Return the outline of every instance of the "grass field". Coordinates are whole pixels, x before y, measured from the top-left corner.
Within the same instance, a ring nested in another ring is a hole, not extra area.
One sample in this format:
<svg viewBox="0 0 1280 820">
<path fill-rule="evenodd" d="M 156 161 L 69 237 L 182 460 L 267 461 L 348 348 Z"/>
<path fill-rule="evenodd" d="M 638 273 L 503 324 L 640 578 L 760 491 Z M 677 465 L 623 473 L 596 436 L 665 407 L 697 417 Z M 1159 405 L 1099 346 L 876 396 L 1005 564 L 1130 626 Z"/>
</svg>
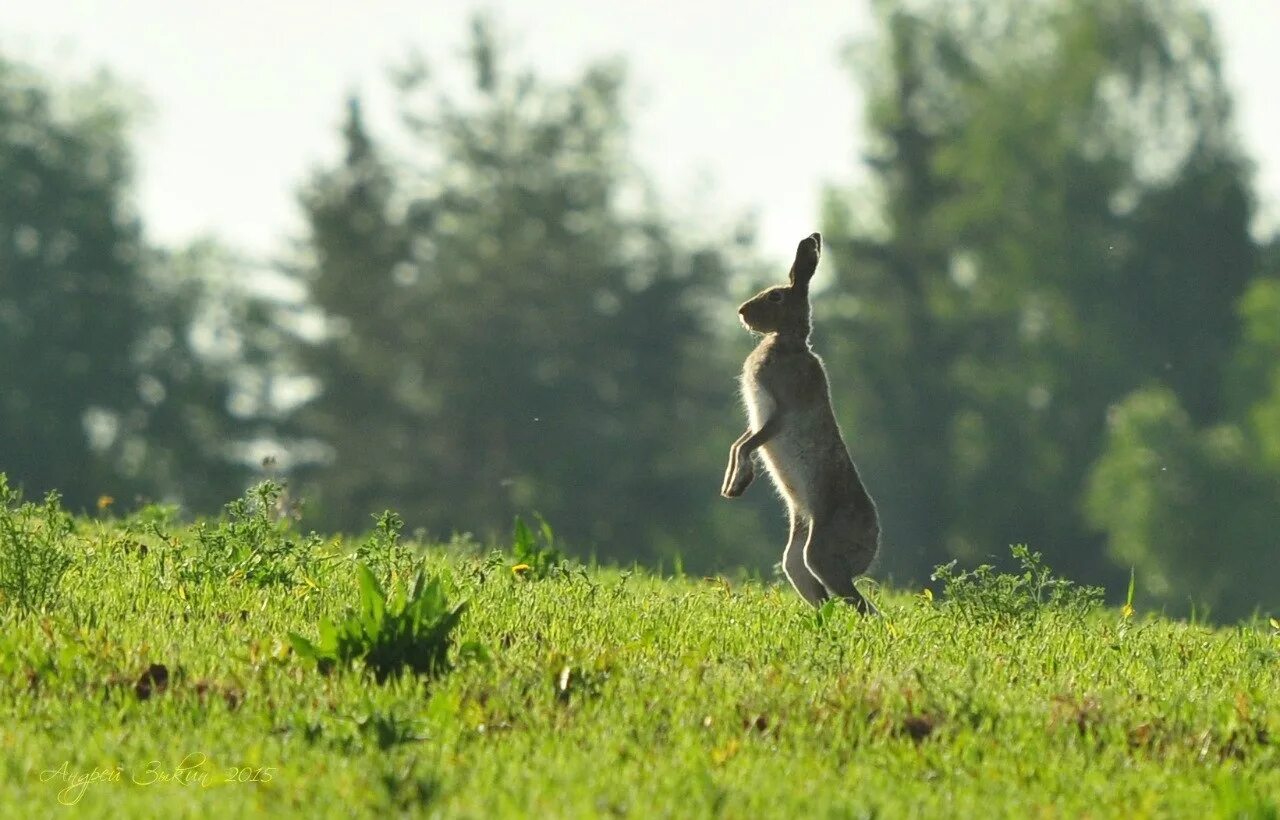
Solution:
<svg viewBox="0 0 1280 820">
<path fill-rule="evenodd" d="M 1025 575 L 956 575 L 930 591 L 871 591 L 884 616 L 866 619 L 841 606 L 815 613 L 783 585 L 579 567 L 558 561 L 553 544 L 536 531 L 522 531 L 500 556 L 473 544 L 421 545 L 398 540 L 394 516 L 365 537 L 342 540 L 300 536 L 270 513 L 276 500 L 269 490 L 238 504 L 222 521 L 186 527 L 155 507 L 127 518 L 65 519 L 55 505 L 22 505 L 6 490 L 0 514 L 0 817 L 364 816 L 409 813 L 435 816 L 834 817 L 1276 817 L 1280 796 L 1280 635 L 1268 621 L 1218 629 L 1094 606 L 1090 593 L 1044 575 L 1030 555 Z M 421 590 L 416 610 L 389 591 L 412 582 L 420 566 L 439 585 Z M 338 620 L 327 674 L 294 632 L 325 653 L 320 620 Z M 373 628 L 343 627 L 344 612 L 367 606 Z M 361 564 L 390 594 L 386 604 L 359 577 Z M 417 663 L 422 672 L 394 672 L 399 663 Z M 466 601 L 451 632 L 448 613 Z M 368 649 L 369 662 L 340 659 Z"/>
</svg>

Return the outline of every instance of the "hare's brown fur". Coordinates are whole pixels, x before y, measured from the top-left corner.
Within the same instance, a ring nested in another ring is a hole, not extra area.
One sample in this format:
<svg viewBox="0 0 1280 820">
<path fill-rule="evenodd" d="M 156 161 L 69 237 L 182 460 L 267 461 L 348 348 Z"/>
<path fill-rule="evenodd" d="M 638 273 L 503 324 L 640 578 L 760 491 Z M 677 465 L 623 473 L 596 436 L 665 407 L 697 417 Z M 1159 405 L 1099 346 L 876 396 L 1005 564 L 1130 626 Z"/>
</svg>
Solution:
<svg viewBox="0 0 1280 820">
<path fill-rule="evenodd" d="M 766 335 L 745 361 L 741 381 L 750 427 L 732 446 L 721 494 L 731 498 L 740 495 L 754 479 L 753 452 L 760 450 L 769 474 L 786 503 L 790 517 L 790 535 L 782 561 L 785 572 L 796 590 L 815 606 L 833 596 L 842 598 L 867 613 L 875 610 L 854 587 L 853 578 L 865 572 L 878 552 L 879 530 L 877 511 L 850 457 L 833 410 L 825 367 L 810 345 L 811 315 L 808 287 L 820 257 L 821 239 L 817 232 L 800 243 L 788 285 L 766 289 L 742 305 L 738 311 L 746 327 Z"/>
</svg>

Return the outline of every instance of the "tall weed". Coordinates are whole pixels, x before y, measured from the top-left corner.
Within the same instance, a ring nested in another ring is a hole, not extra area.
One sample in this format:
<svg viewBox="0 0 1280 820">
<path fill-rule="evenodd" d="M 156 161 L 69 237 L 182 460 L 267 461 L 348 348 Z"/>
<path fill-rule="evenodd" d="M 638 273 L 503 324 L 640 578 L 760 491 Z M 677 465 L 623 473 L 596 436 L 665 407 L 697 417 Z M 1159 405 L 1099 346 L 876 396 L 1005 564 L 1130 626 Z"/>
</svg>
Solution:
<svg viewBox="0 0 1280 820">
<path fill-rule="evenodd" d="M 194 526 L 195 548 L 182 554 L 178 561 L 178 574 L 184 582 L 197 582 L 207 579 L 242 580 L 258 586 L 294 583 L 300 574 L 306 574 L 322 540 L 317 534 L 301 536 L 294 532 L 291 519 L 279 512 L 284 487 L 274 481 L 265 481 L 249 489 L 244 496 L 227 504 L 222 519 L 214 525 L 202 522 Z"/>
<path fill-rule="evenodd" d="M 409 590 L 397 582 L 390 597 L 386 594 L 370 568 L 362 563 L 357 568 L 360 593 L 359 611 L 349 610 L 339 624 L 324 618 L 319 625 L 319 636 L 316 642 L 291 632 L 288 639 L 299 656 L 315 662 L 322 673 L 345 667 L 358 660 L 381 682 L 406 670 L 431 677 L 447 672 L 452 667 L 447 657 L 453 641 L 451 634 L 465 610 L 465 603 L 449 608 L 440 578 L 426 582 L 425 572 L 420 570 Z M 466 646 L 463 652 L 480 653 L 478 647 Z"/>
<path fill-rule="evenodd" d="M 26 613 L 45 611 L 56 603 L 62 578 L 71 563 L 66 544 L 74 529 L 71 517 L 61 508 L 59 495 L 55 492 L 48 493 L 41 505 L 23 501 L 21 494 L 9 486 L 6 474 L 0 472 L 0 607 Z"/>
<path fill-rule="evenodd" d="M 953 607 L 972 617 L 1016 619 L 1033 619 L 1046 612 L 1053 611 L 1076 617 L 1082 617 L 1102 604 L 1103 590 L 1098 587 L 1078 585 L 1068 579 L 1054 575 L 1039 552 L 1033 552 L 1025 545 L 1013 545 L 1010 550 L 1021 571 L 1013 573 L 998 573 L 992 565 L 982 565 L 971 571 L 956 572 L 956 560 L 936 567 L 931 578 L 942 583 L 945 605 Z"/>
</svg>

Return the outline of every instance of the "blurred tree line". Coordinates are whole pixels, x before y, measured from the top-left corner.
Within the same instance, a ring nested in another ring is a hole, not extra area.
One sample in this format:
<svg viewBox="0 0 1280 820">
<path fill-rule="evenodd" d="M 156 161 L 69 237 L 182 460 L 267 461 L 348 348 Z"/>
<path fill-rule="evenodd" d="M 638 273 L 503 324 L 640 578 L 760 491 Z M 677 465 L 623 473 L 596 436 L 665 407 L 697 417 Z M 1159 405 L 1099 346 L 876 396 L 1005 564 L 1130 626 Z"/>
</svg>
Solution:
<svg viewBox="0 0 1280 820">
<path fill-rule="evenodd" d="M 0 469 L 32 493 L 58 489 L 75 507 L 86 508 L 113 494 L 125 501 L 138 494 L 181 498 L 199 510 L 215 506 L 243 479 L 244 469 L 229 458 L 226 443 L 248 434 L 257 420 L 233 412 L 234 364 L 247 358 L 228 355 L 228 339 L 242 339 L 250 326 L 240 311 L 249 303 L 226 291 L 224 269 L 236 263 L 226 252 L 205 244 L 174 252 L 149 246 L 129 198 L 133 159 L 125 137 L 134 106 L 130 96 L 104 76 L 79 85 L 57 89 L 41 74 L 0 56 Z M 208 319 L 199 330 L 224 336 L 201 347 L 196 318 Z"/>
<path fill-rule="evenodd" d="M 752 341 L 734 323 L 733 305 L 780 272 L 763 267 L 747 230 L 679 223 L 661 204 L 629 153 L 623 66 L 602 62 L 559 84 L 511 64 L 490 23 L 474 22 L 465 89 L 443 88 L 421 60 L 394 73 L 401 128 L 377 134 L 351 98 L 341 130 L 343 157 L 305 182 L 298 197 L 308 228 L 277 268 L 306 294 L 296 305 L 251 284 L 251 266 L 212 242 L 176 250 L 151 247 L 130 204 L 129 98 L 107 80 L 61 88 L 28 67 L 0 60 L 0 468 L 33 493 L 57 487 L 74 507 L 91 508 L 101 494 L 178 500 L 194 512 L 211 512 L 259 472 L 251 454 L 275 450 L 314 527 L 363 530 L 371 513 L 390 507 L 433 534 L 503 532 L 514 514 L 540 510 L 577 549 L 612 561 L 769 568 L 784 538 L 777 502 L 761 487 L 739 506 L 715 495 L 727 448 L 743 422 L 733 379 Z M 878 36 L 849 48 L 850 73 L 867 92 L 867 184 L 826 194 L 821 227 L 828 250 L 814 341 L 828 362 L 838 414 L 885 522 L 881 576 L 921 581 L 935 562 L 989 560 L 1011 542 L 1029 542 L 1072 575 L 1119 589 L 1132 566 L 1147 602 L 1181 610 L 1193 602 L 1230 617 L 1280 603 L 1280 242 L 1255 238 L 1251 167 L 1234 134 L 1217 43 L 1205 12 L 1190 0 L 875 0 Z"/>
<path fill-rule="evenodd" d="M 712 507 L 706 484 L 721 467 L 721 443 L 711 434 L 733 410 L 733 366 L 715 326 L 731 303 L 727 281 L 736 252 L 732 237 L 681 235 L 664 215 L 629 157 L 622 105 L 623 69 L 613 62 L 592 66 L 574 81 L 556 86 L 506 64 L 492 25 L 477 20 L 471 36 L 470 87 L 454 95 L 435 88 L 419 60 L 396 73 L 404 150 L 393 156 L 365 126 L 358 98 L 348 102 L 342 164 L 319 172 L 301 191 L 310 232 L 292 269 L 327 324 L 322 339 L 296 337 L 287 354 L 320 389 L 285 425 L 290 436 L 322 444 L 328 456 L 296 471 L 317 520 L 328 527 L 360 527 L 371 510 L 393 507 L 432 531 L 506 526 L 515 514 L 540 511 L 573 541 L 610 560 L 650 561 L 683 549 L 692 561 L 737 563 L 744 556 L 718 529 L 742 527 Z"/>
<path fill-rule="evenodd" d="M 1129 567 L 1136 567 L 1140 589 L 1177 608 L 1196 598 L 1236 615 L 1278 598 L 1276 462 L 1264 466 L 1241 424 L 1280 373 L 1280 361 L 1258 327 L 1280 325 L 1276 304 L 1265 299 L 1278 271 L 1249 232 L 1254 213 L 1249 164 L 1236 139 L 1216 41 L 1204 10 L 1180 0 L 957 3 L 875 3 L 883 36 L 854 59 L 867 84 L 873 190 L 828 194 L 823 227 L 838 268 L 837 304 L 822 330 L 846 413 L 895 543 L 885 562 L 911 576 L 942 553 L 977 561 L 1009 541 L 1027 540 L 1072 574 L 1122 589 Z"/>
</svg>

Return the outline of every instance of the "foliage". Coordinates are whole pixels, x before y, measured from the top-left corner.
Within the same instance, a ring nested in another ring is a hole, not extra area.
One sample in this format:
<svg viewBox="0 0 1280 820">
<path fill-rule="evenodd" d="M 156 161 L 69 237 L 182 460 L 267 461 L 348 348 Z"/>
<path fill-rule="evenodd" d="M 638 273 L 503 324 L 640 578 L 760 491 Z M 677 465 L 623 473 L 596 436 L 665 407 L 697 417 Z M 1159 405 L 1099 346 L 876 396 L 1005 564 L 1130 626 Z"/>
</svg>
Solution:
<svg viewBox="0 0 1280 820">
<path fill-rule="evenodd" d="M 440 578 L 425 582 L 425 572 L 420 569 L 408 591 L 398 583 L 389 600 L 371 570 L 362 562 L 357 568 L 360 592 L 360 612 L 349 611 L 344 619 L 338 623 L 323 618 L 319 625 L 319 639 L 315 643 L 293 632 L 289 633 L 290 642 L 301 657 L 315 662 L 320 670 L 327 673 L 335 667 L 345 668 L 358 659 L 382 682 L 406 669 L 420 675 L 434 676 L 450 671 L 448 653 L 452 644 L 451 635 L 465 608 L 465 603 L 449 609 Z"/>
<path fill-rule="evenodd" d="M 973 570 L 956 572 L 956 560 L 936 567 L 931 578 L 942 583 L 947 604 L 955 607 L 967 617 L 981 617 L 1019 620 L 1037 617 L 1046 612 L 1056 612 L 1068 617 L 1082 618 L 1101 605 L 1103 590 L 1097 587 L 1079 586 L 1067 579 L 1053 574 L 1040 553 L 1031 551 L 1026 545 L 1013 545 L 1010 552 L 1020 566 L 1021 573 L 997 573 L 993 565 L 982 565 Z"/>
<path fill-rule="evenodd" d="M 1275 444 L 1280 412 L 1280 318 L 1280 284 L 1274 279 L 1259 279 L 1241 302 L 1243 334 L 1224 391 L 1231 399 L 1230 414 L 1214 425 L 1197 426 L 1175 393 L 1161 386 L 1134 392 L 1111 412 L 1106 448 L 1091 472 L 1087 507 L 1093 523 L 1107 534 L 1111 555 L 1138 568 L 1153 602 L 1181 611 L 1190 607 L 1209 608 L 1227 617 L 1241 617 L 1260 607 L 1280 607 L 1280 568 L 1273 559 L 1280 530 L 1280 461 Z"/>
<path fill-rule="evenodd" d="M 869 79 L 872 191 L 828 194 L 823 228 L 836 278 L 825 317 L 818 308 L 839 408 L 850 417 L 855 450 L 886 521 L 886 570 L 912 577 L 943 555 L 972 560 L 993 543 L 1036 542 L 1069 574 L 1123 582 L 1084 513 L 1083 492 L 1089 469 L 1105 444 L 1107 408 L 1156 378 L 1169 386 L 1198 424 L 1222 411 L 1221 380 L 1238 327 L 1235 304 L 1258 271 L 1247 163 L 1230 134 L 1230 102 L 1211 25 L 1193 1 L 980 2 L 877 2 L 881 33 L 874 47 L 858 49 L 860 75 Z"/>
<path fill-rule="evenodd" d="M 354 555 L 356 560 L 367 565 L 378 575 L 388 576 L 398 570 L 407 558 L 406 551 L 401 542 L 401 533 L 405 524 L 399 514 L 391 510 L 386 510 L 374 517 L 375 525 L 369 536 L 357 546 Z"/>
<path fill-rule="evenodd" d="M 113 419 L 132 402 L 135 376 L 129 353 L 138 338 L 134 296 L 140 276 L 137 261 L 143 252 L 140 224 L 128 215 L 126 203 L 133 162 L 124 137 L 130 107 L 120 92 L 107 81 L 57 88 L 34 70 L 0 57 L 0 180 L 0 300 L 0 452 L 11 479 L 37 493 L 60 487 L 72 508 L 87 508 L 112 476 L 99 447 L 108 437 Z"/>
<path fill-rule="evenodd" d="M 280 337 L 278 305 L 249 291 L 247 264 L 237 254 L 208 240 L 177 251 L 151 250 L 144 256 L 134 317 L 143 330 L 132 352 L 138 388 L 136 398 L 117 415 L 115 436 L 103 452 L 118 479 L 111 487 L 125 480 L 149 497 L 180 503 L 190 512 L 201 513 L 217 510 L 224 499 L 246 487 L 253 473 L 244 443 L 263 436 L 277 408 L 271 394 L 277 385 Z"/>
<path fill-rule="evenodd" d="M 103 492 L 128 501 L 139 495 L 184 501 L 208 510 L 241 486 L 246 470 L 234 460 L 231 445 L 249 435 L 250 423 L 230 410 L 243 388 L 254 332 L 267 333 L 253 315 L 253 299 L 229 284 L 239 264 L 210 242 L 177 253 L 150 248 L 132 205 L 133 154 L 127 140 L 138 105 L 127 91 L 104 74 L 89 82 L 54 83 L 34 69 L 0 57 L 0 247 L 0 467 L 29 492 L 43 492 L 57 486 L 70 509 L 87 510 Z M 215 344 L 200 349 L 198 334 L 220 331 Z"/>
<path fill-rule="evenodd" d="M 23 501 L 20 493 L 10 487 L 6 475 L 0 471 L 0 608 L 27 614 L 49 610 L 58 600 L 61 580 L 72 561 L 66 544 L 74 529 L 71 517 L 61 509 L 57 492 L 50 492 L 40 505 Z"/>
<path fill-rule="evenodd" d="M 419 558 L 422 572 L 468 608 L 449 633 L 455 669 L 431 678 L 406 672 L 380 686 L 365 674 L 313 674 L 283 635 L 314 635 L 318 619 L 344 626 L 356 590 L 350 561 L 317 563 L 313 586 L 251 586 L 212 579 L 196 593 L 168 583 L 166 551 L 196 549 L 196 528 L 167 521 L 167 548 L 126 520 L 81 520 L 75 524 L 87 547 L 67 571 L 62 603 L 45 617 L 10 620 L 0 632 L 0 723 L 6 765 L 0 767 L 0 802 L 13 816 L 44 816 L 53 808 L 80 816 L 532 816 L 827 817 L 1221 816 L 1275 811 L 1280 781 L 1280 629 L 1255 621 L 1217 630 L 1144 612 L 1123 620 L 1114 609 L 1058 618 L 1047 603 L 1034 619 L 968 617 L 961 607 L 885 587 L 876 598 L 883 617 L 867 618 L 834 604 L 816 629 L 815 614 L 788 586 L 748 580 L 725 584 L 603 567 L 522 583 L 508 571 L 481 573 L 484 555 L 456 555 L 434 545 Z M 490 664 L 456 663 L 463 645 L 479 641 L 494 649 Z M 123 776 L 74 785 L 70 776 L 118 768 Z M 385 636 L 397 596 L 390 591 L 382 605 Z M 320 551 L 342 556 L 345 541 L 327 537 Z M 183 771 L 187 781 L 148 776 L 151 771 Z M 434 656 L 405 649 L 407 660 Z M 331 669 L 340 669 L 336 636 Z"/>
<path fill-rule="evenodd" d="M 310 589 L 317 542 L 253 496 L 172 547 L 173 506 L 208 512 L 249 481 L 249 453 L 279 447 L 282 467 L 306 489 L 317 526 L 365 527 L 364 510 L 399 508 L 416 531 L 498 533 L 517 510 L 545 510 L 575 549 L 654 566 L 673 556 L 696 572 L 769 563 L 785 535 L 767 492 L 738 505 L 717 504 L 713 490 L 741 416 L 731 378 L 751 340 L 732 326 L 732 303 L 759 274 L 746 237 L 700 223 L 696 240 L 657 202 L 629 150 L 626 70 L 602 61 L 563 81 L 514 66 L 494 24 L 478 18 L 471 29 L 465 88 L 452 87 L 412 62 L 393 81 L 403 130 L 371 130 L 357 98 L 348 105 L 341 160 L 317 172 L 299 191 L 307 231 L 283 270 L 306 290 L 305 305 L 287 305 L 250 288 L 250 263 L 212 241 L 171 249 L 150 247 L 132 206 L 134 100 L 111 79 L 56 84 L 33 69 L 0 57 L 0 467 L 33 498 L 58 484 L 66 508 L 85 511 L 104 493 L 121 499 L 102 516 L 154 498 L 163 503 L 126 520 L 186 586 L 223 579 Z M 852 68 L 867 88 L 869 189 L 828 194 L 824 212 L 829 288 L 815 304 L 837 410 L 885 522 L 881 573 L 904 580 L 951 556 L 972 562 L 993 544 L 1037 543 L 1067 575 L 1119 585 L 1133 566 L 1146 603 L 1239 615 L 1276 602 L 1280 482 L 1280 243 L 1252 239 L 1249 163 L 1234 140 L 1218 45 L 1202 7 L 1192 0 L 876 0 L 879 35 Z M 389 512 L 355 554 L 383 578 L 410 560 Z M 527 575 L 555 576 L 564 544 L 518 523 L 512 550 Z M 817 633 L 839 620 L 818 612 Z"/>
<path fill-rule="evenodd" d="M 518 510 L 539 508 L 562 528 L 569 541 L 608 557 L 651 560 L 715 528 L 714 482 L 732 433 L 721 442 L 705 434 L 740 416 L 729 375 L 738 366 L 720 340 L 716 323 L 707 320 L 707 307 L 723 303 L 734 242 L 712 236 L 688 243 L 662 214 L 628 154 L 623 68 L 611 62 L 591 66 L 570 82 L 554 83 L 511 65 L 493 24 L 477 19 L 472 32 L 466 93 L 431 84 L 425 71 L 403 71 L 396 91 L 407 132 L 381 135 L 369 129 L 359 100 L 350 101 L 343 133 L 343 162 L 316 175 L 300 194 L 309 236 L 292 270 L 326 325 L 322 337 L 297 337 L 291 355 L 316 386 L 316 395 L 292 414 L 289 435 L 321 444 L 328 458 L 299 471 L 314 520 L 327 527 L 356 527 L 353 511 L 393 506 L 412 524 L 436 532 L 470 530 L 494 538 Z M 707 536 L 699 561 L 745 560 L 739 549 Z"/>
<path fill-rule="evenodd" d="M 540 515 L 536 515 L 539 526 L 536 534 L 518 515 L 515 519 L 512 541 L 512 556 L 517 573 L 533 578 L 542 579 L 554 574 L 564 572 L 567 565 L 564 553 L 557 544 L 552 526 Z"/>
<path fill-rule="evenodd" d="M 295 583 L 305 577 L 313 560 L 319 540 L 318 536 L 300 537 L 293 533 L 290 518 L 279 513 L 284 497 L 284 486 L 272 481 L 264 481 L 247 491 L 244 496 L 226 505 L 224 518 L 216 524 L 200 523 L 194 527 L 194 548 L 183 552 L 179 561 L 179 575 L 187 582 L 198 582 L 209 578 L 239 580 L 258 586 Z"/>
</svg>

